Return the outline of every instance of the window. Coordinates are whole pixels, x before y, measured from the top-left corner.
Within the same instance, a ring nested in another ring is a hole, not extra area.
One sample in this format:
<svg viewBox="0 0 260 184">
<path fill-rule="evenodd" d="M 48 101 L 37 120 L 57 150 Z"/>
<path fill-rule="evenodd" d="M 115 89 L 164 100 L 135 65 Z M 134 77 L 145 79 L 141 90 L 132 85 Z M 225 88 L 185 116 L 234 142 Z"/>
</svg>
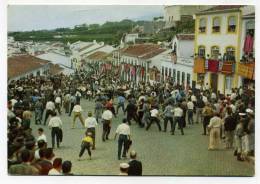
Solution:
<svg viewBox="0 0 260 184">
<path fill-rule="evenodd" d="M 169 76 L 170 78 L 172 74 L 171 71 L 172 71 L 169 67 Z"/>
<path fill-rule="evenodd" d="M 225 84 L 225 89 L 231 90 L 232 88 L 232 80 L 233 80 L 231 76 L 226 76 L 226 77 L 225 81 L 226 79 Z"/>
<path fill-rule="evenodd" d="M 165 76 L 168 76 L 168 68 L 166 66 L 165 71 Z"/>
<path fill-rule="evenodd" d="M 211 49 L 211 55 L 212 59 L 218 59 L 219 53 L 219 47 L 217 46 L 212 46 Z"/>
<path fill-rule="evenodd" d="M 198 49 L 198 55 L 201 57 L 205 57 L 205 46 L 199 46 Z"/>
<path fill-rule="evenodd" d="M 182 84 L 185 84 L 185 72 L 182 72 Z"/>
<path fill-rule="evenodd" d="M 177 84 L 180 84 L 180 71 L 177 71 Z"/>
<path fill-rule="evenodd" d="M 173 69 L 173 81 L 175 84 L 176 80 L 176 69 Z"/>
<path fill-rule="evenodd" d="M 205 33 L 206 31 L 206 18 L 201 18 L 199 21 L 199 33 Z"/>
<path fill-rule="evenodd" d="M 235 16 L 232 16 L 228 17 L 228 32 L 232 32 L 230 33 L 236 32 L 236 17 Z"/>
<path fill-rule="evenodd" d="M 162 73 L 161 71 L 163 77 L 164 75 L 164 67 L 162 65 Z"/>
<path fill-rule="evenodd" d="M 213 18 L 212 32 L 215 33 L 219 33 L 220 31 L 220 18 L 218 17 L 217 17 Z"/>
<path fill-rule="evenodd" d="M 226 50 L 226 58 L 227 56 L 226 60 L 231 61 L 235 61 L 235 48 L 231 46 L 229 47 L 227 47 Z"/>
<path fill-rule="evenodd" d="M 187 84 L 190 85 L 190 82 L 191 76 L 188 72 L 187 74 Z"/>
</svg>

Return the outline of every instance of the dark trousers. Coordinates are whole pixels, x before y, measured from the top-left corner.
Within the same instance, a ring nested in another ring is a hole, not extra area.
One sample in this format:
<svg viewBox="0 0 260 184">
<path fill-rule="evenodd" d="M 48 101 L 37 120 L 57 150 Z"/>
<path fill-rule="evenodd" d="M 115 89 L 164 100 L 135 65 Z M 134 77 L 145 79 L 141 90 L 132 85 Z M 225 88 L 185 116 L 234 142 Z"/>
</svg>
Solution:
<svg viewBox="0 0 260 184">
<path fill-rule="evenodd" d="M 73 103 L 71 103 L 69 115 L 70 117 L 75 104 Z"/>
<path fill-rule="evenodd" d="M 83 142 L 81 145 L 81 149 L 79 155 L 80 158 L 84 153 L 85 151 L 86 148 L 88 152 L 88 154 L 91 158 L 91 152 L 90 148 L 91 146 L 89 142 Z"/>
<path fill-rule="evenodd" d="M 61 116 L 61 104 L 57 103 L 55 103 L 55 107 Z"/>
<path fill-rule="evenodd" d="M 87 132 L 91 132 L 92 134 L 92 136 L 91 136 L 93 140 L 93 145 L 92 149 L 95 149 L 95 128 L 94 127 L 92 128 L 87 128 Z"/>
<path fill-rule="evenodd" d="M 171 131 L 173 127 L 173 117 L 165 117 L 164 120 L 164 131 L 168 130 L 167 129 L 167 125 L 170 120 L 171 127 Z"/>
<path fill-rule="evenodd" d="M 118 143 L 118 159 L 121 159 L 121 154 L 122 148 L 123 146 L 123 152 L 122 157 L 126 157 L 126 153 L 127 149 L 126 151 L 127 142 L 128 138 L 127 140 L 127 135 L 120 134 L 119 136 Z"/>
<path fill-rule="evenodd" d="M 159 131 L 161 131 L 160 120 L 156 117 L 151 117 L 151 119 L 147 126 L 146 130 L 148 130 L 153 122 L 155 122 L 157 124 Z"/>
<path fill-rule="evenodd" d="M 110 131 L 111 127 L 110 126 L 110 121 L 108 120 L 104 120 L 103 124 L 103 128 L 102 139 L 104 142 L 107 138 L 108 140 L 108 138 Z"/>
<path fill-rule="evenodd" d="M 56 136 L 57 147 L 59 148 L 60 139 L 59 134 L 59 130 L 60 132 L 59 127 L 52 127 L 51 135 L 52 139 L 52 148 L 54 148 L 55 144 L 55 138 Z"/>
<path fill-rule="evenodd" d="M 125 115 L 125 108 L 124 103 L 119 103 L 117 106 L 117 113 L 118 115 L 118 111 L 121 106 L 122 110 L 124 113 Z"/>
<path fill-rule="evenodd" d="M 45 116 L 44 125 L 46 125 L 47 120 L 50 114 L 51 115 L 52 114 L 52 110 L 46 110 Z"/>
<path fill-rule="evenodd" d="M 139 111 L 138 114 L 138 122 L 140 126 L 140 127 L 144 127 L 144 123 L 143 125 L 142 120 L 144 113 L 143 111 Z"/>
<path fill-rule="evenodd" d="M 178 122 L 178 125 L 181 131 L 181 134 L 184 135 L 183 129 L 182 118 L 183 117 L 175 117 L 175 119 L 173 125 L 172 133 L 174 134 L 176 125 Z"/>
<path fill-rule="evenodd" d="M 209 125 L 210 119 L 212 117 L 208 116 L 205 116 L 203 122 L 203 134 L 206 135 L 207 126 Z"/>
<path fill-rule="evenodd" d="M 193 110 L 190 110 L 189 108 L 188 113 L 188 122 L 189 124 L 193 124 Z"/>
<path fill-rule="evenodd" d="M 136 113 L 127 113 L 127 120 L 129 125 L 131 125 L 131 120 L 134 119 L 137 123 L 138 121 L 138 119 Z"/>
</svg>

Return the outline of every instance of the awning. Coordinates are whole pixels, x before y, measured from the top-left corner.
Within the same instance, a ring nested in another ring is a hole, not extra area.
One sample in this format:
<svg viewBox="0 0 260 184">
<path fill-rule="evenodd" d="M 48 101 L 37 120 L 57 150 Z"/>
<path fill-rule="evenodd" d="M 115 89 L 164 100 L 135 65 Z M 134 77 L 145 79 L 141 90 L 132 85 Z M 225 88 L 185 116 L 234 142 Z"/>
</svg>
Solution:
<svg viewBox="0 0 260 184">
<path fill-rule="evenodd" d="M 205 73 L 205 60 L 202 58 L 199 57 L 195 59 L 194 62 L 194 68 L 193 69 L 194 73 Z"/>
<path fill-rule="evenodd" d="M 234 70 L 235 63 L 231 61 L 224 61 L 222 66 L 221 73 L 226 74 L 231 74 L 235 71 Z"/>
<path fill-rule="evenodd" d="M 254 71 L 255 69 L 255 63 L 238 63 L 238 67 L 237 74 L 243 77 L 250 79 L 254 79 L 255 77 Z"/>
</svg>

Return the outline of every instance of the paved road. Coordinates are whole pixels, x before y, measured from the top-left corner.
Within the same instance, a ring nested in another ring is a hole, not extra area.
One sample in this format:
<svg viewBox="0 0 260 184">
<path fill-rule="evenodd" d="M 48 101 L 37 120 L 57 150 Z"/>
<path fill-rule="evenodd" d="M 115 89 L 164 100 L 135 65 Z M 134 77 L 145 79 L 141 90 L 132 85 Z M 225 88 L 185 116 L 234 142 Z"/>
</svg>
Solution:
<svg viewBox="0 0 260 184">
<path fill-rule="evenodd" d="M 148 132 L 140 128 L 134 122 L 131 127 L 133 143 L 131 149 L 137 150 L 138 158 L 143 162 L 143 175 L 203 175 L 208 176 L 212 175 L 233 176 L 250 176 L 254 175 L 254 166 L 246 162 L 238 162 L 233 155 L 233 151 L 229 150 L 209 151 L 207 150 L 208 140 L 208 136 L 202 136 L 202 124 L 196 124 L 191 127 L 184 129 L 185 136 L 181 135 L 179 130 L 177 129 L 174 135 L 170 135 L 170 132 L 159 132 L 156 124 L 152 125 Z M 86 151 L 82 158 L 85 160 L 79 161 L 77 160 L 81 141 L 85 131 L 78 120 L 76 124 L 76 129 L 70 129 L 71 125 L 72 117 L 63 114 L 61 117 L 64 125 L 64 140 L 60 149 L 56 149 L 54 150 L 57 157 L 61 157 L 65 160 L 71 160 L 73 164 L 73 173 L 80 175 L 118 175 L 119 171 L 119 164 L 125 160 L 117 161 L 117 142 L 112 139 L 104 143 L 101 140 L 102 125 L 100 123 L 97 128 L 96 149 L 92 153 L 92 160 L 88 160 L 88 158 Z M 86 117 L 89 110 L 93 110 L 94 103 L 83 100 L 81 101 L 84 111 L 83 116 Z M 113 119 L 113 123 L 110 138 L 114 138 L 114 133 L 117 126 L 120 122 L 123 116 L 122 112 L 119 112 L 119 117 Z M 47 127 L 41 126 L 45 130 L 50 147 L 51 143 L 50 131 Z M 32 126 L 35 135 L 37 133 L 37 129 L 40 125 L 35 126 L 32 122 Z"/>
</svg>

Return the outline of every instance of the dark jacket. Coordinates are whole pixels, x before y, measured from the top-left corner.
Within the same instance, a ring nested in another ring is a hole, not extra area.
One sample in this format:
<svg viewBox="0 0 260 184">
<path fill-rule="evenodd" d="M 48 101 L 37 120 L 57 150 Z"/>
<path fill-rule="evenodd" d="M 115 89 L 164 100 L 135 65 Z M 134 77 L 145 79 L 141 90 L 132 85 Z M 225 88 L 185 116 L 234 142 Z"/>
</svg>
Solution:
<svg viewBox="0 0 260 184">
<path fill-rule="evenodd" d="M 224 127 L 225 131 L 231 131 L 235 130 L 236 126 L 236 120 L 234 116 L 227 116 L 225 119 Z"/>
<path fill-rule="evenodd" d="M 128 163 L 129 164 L 128 175 L 133 176 L 141 176 L 142 174 L 142 164 L 141 162 L 136 160 L 133 160 Z"/>
</svg>

